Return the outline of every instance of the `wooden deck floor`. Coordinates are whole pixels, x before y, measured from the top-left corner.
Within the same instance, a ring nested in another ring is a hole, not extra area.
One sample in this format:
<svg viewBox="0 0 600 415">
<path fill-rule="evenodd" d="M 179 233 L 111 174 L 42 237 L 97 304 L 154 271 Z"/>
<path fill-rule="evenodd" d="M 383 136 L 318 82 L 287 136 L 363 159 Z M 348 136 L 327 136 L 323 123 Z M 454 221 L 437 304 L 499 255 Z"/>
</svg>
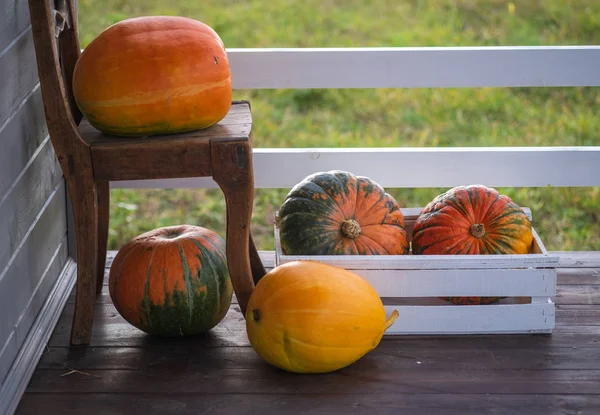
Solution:
<svg viewBox="0 0 600 415">
<path fill-rule="evenodd" d="M 600 414 L 600 253 L 578 255 L 562 254 L 557 298 L 557 326 L 553 335 L 516 335 L 385 338 L 378 348 L 353 365 L 334 373 L 323 375 L 298 375 L 282 372 L 264 363 L 248 345 L 242 315 L 234 304 L 225 320 L 205 336 L 183 340 L 168 341 L 148 337 L 125 322 L 113 308 L 106 289 L 98 299 L 92 343 L 88 348 L 69 348 L 73 297 L 67 305 L 17 410 L 17 414 L 179 414 L 341 414 L 348 413 L 389 414 L 576 414 Z"/>
</svg>

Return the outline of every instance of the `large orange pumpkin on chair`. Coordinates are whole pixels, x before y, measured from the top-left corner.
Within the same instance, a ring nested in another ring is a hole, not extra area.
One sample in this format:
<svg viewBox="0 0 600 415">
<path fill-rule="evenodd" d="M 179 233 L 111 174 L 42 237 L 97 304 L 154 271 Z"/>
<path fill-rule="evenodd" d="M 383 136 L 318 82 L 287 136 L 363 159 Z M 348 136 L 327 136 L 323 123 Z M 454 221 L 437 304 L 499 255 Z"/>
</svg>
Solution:
<svg viewBox="0 0 600 415">
<path fill-rule="evenodd" d="M 531 222 L 522 209 L 507 196 L 501 194 L 495 189 L 480 185 L 455 187 L 433 199 L 421 212 L 414 225 L 412 235 L 412 245 L 413 255 L 467 255 L 490 254 L 526 254 L 530 252 L 533 239 Z M 499 301 L 499 297 L 449 297 L 445 299 L 457 304 L 485 304 Z"/>
<path fill-rule="evenodd" d="M 226 116 L 231 106 L 232 92 L 230 68 L 224 45 L 217 33 L 204 23 L 189 18 L 174 16 L 147 16 L 123 20 L 107 28 L 86 47 L 77 62 L 73 73 L 73 92 L 77 104 L 90 123 L 100 131 L 113 135 L 136 136 L 175 133 L 205 128 L 216 123 Z"/>
<path fill-rule="evenodd" d="M 146 333 L 170 337 L 192 335 L 202 333 L 217 325 L 225 316 L 230 306 L 233 290 L 226 263 L 224 240 L 213 231 L 200 227 L 188 225 L 159 228 L 136 237 L 121 248 L 110 267 L 109 286 L 110 296 L 117 310 L 125 320 Z"/>
</svg>

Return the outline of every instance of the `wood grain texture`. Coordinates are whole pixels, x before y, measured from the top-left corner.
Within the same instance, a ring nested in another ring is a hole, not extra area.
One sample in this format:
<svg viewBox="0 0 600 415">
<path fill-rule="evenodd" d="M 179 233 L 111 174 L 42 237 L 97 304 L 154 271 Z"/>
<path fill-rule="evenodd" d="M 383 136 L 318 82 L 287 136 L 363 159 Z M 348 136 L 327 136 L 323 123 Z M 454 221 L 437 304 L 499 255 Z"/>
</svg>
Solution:
<svg viewBox="0 0 600 415">
<path fill-rule="evenodd" d="M 4 195 L 0 196 L 0 239 L 0 273 L 4 268 L 22 240 L 27 231 L 38 215 L 51 194 L 62 179 L 62 174 L 50 141 L 46 138 L 30 162 Z"/>
<path fill-rule="evenodd" d="M 71 337 L 71 344 L 78 345 L 88 343 L 92 324 L 97 280 L 98 238 L 98 218 L 97 214 L 98 202 L 90 151 L 89 147 L 80 136 L 76 124 L 80 118 L 72 103 L 71 80 L 74 65 L 80 54 L 76 18 L 71 0 L 61 4 L 66 7 L 61 11 L 68 22 L 57 41 L 54 24 L 53 11 L 48 1 L 29 1 L 36 60 L 39 72 L 46 119 L 51 140 L 61 166 L 73 205 L 75 229 L 77 244 L 78 270 L 76 304 Z"/>
<path fill-rule="evenodd" d="M 442 340 L 440 345 L 423 341 L 399 346 L 397 341 L 390 341 L 386 339 L 373 353 L 365 357 L 373 369 L 415 370 L 440 369 L 448 370 L 517 369 L 538 370 L 542 369 L 569 370 L 589 369 L 600 370 L 600 348 L 544 347 L 521 347 L 516 354 L 514 348 L 495 346 L 474 349 L 449 346 Z M 203 371 L 223 369 L 250 368 L 258 369 L 263 367 L 264 362 L 251 347 L 223 347 L 203 348 L 201 353 L 196 353 L 197 349 L 194 342 L 183 343 L 144 348 L 132 347 L 100 347 L 92 349 L 78 349 L 50 346 L 37 366 L 41 369 L 59 369 L 76 368 L 80 370 L 96 369 L 101 370 L 139 370 L 149 372 L 172 371 Z"/>
<path fill-rule="evenodd" d="M 236 137 L 241 131 L 243 136 L 247 136 L 251 128 L 252 120 L 251 114 L 248 110 L 248 103 L 243 101 L 234 101 L 229 111 L 223 119 L 219 121 L 216 125 L 206 129 L 177 134 L 177 136 L 186 137 L 209 138 L 216 136 Z M 137 143 L 142 139 L 151 138 L 130 137 L 115 136 L 104 134 L 91 125 L 87 119 L 82 119 L 79 125 L 79 131 L 88 143 L 95 145 L 117 145 Z M 169 136 L 153 136 L 159 139 L 168 137 Z M 229 128 L 231 126 L 237 126 L 233 129 Z"/>
<path fill-rule="evenodd" d="M 600 305 L 600 285 L 585 285 L 573 285 L 557 287 L 557 294 L 555 299 L 556 305 L 578 305 L 576 304 L 585 305 Z"/>
<path fill-rule="evenodd" d="M 37 276 L 38 280 L 36 284 L 31 291 L 29 300 L 21 312 L 19 317 L 15 322 L 13 330 L 4 341 L 3 346 L 0 350 L 0 381 L 6 382 L 6 377 L 14 363 L 16 357 L 22 348 L 25 340 L 30 333 L 33 325 L 53 286 L 57 278 L 60 274 L 67 259 L 67 252 L 66 239 L 60 241 L 53 254 L 43 273 Z M 30 280 L 35 279 L 32 276 Z"/>
<path fill-rule="evenodd" d="M 211 141 L 211 160 L 214 180 L 219 184 L 224 194 L 226 202 L 226 253 L 229 272 L 234 290 L 243 316 L 254 286 L 250 256 L 250 226 L 254 196 L 253 179 L 253 172 L 251 154 L 252 149 L 248 141 L 232 141 L 220 139 Z"/>
<path fill-rule="evenodd" d="M 64 198 L 65 192 L 64 185 L 61 181 L 49 196 L 47 201 L 38 209 L 35 220 L 24 231 L 24 237 L 16 246 L 8 264 L 0 273 L 0 303 L 2 307 L 2 319 L 0 319 L 0 339 L 5 338 L 12 330 L 21 313 L 26 306 L 29 299 L 55 250 L 66 235 L 66 215 L 64 211 Z"/>
<path fill-rule="evenodd" d="M 563 285 L 600 285 L 600 266 L 595 268 L 590 267 L 583 270 L 580 268 L 560 268 L 560 283 Z"/>
<path fill-rule="evenodd" d="M 208 176 L 212 173 L 210 157 L 210 139 L 196 139 L 192 137 L 179 137 L 175 136 L 163 139 L 147 139 L 143 143 L 113 145 L 107 146 L 98 145 L 91 148 L 96 178 L 103 181 L 130 180 L 161 178 L 201 176 Z"/>
<path fill-rule="evenodd" d="M 47 328 L 55 326 L 61 313 L 63 304 L 72 288 L 75 280 L 76 266 L 72 259 L 68 258 L 55 280 L 56 281 L 49 292 L 44 297 L 44 301 L 32 324 L 20 349 L 16 356 L 0 390 L 0 413 L 11 414 L 15 411 L 40 358 L 51 334 Z M 52 272 L 52 263 L 47 272 Z"/>
<path fill-rule="evenodd" d="M 21 0 L 0 0 L 0 10 L 2 10 L 2 14 L 0 14 L 0 52 L 4 49 L 22 32 L 30 26 L 29 14 L 29 10 L 27 5 L 27 1 Z"/>
<path fill-rule="evenodd" d="M 212 172 L 210 143 L 212 139 L 248 140 L 252 122 L 248 104 L 240 102 L 232 104 L 229 114 L 217 124 L 205 129 L 187 133 L 133 139 L 103 135 L 83 120 L 80 129 L 83 138 L 90 143 L 96 179 L 104 181 L 194 177 L 210 176 Z"/>
<path fill-rule="evenodd" d="M 0 302 L 2 310 L 2 317 L 0 325 L 0 379 L 4 377 L 42 303 L 66 259 L 66 248 L 59 252 L 66 235 L 66 215 L 64 209 L 64 201 L 65 193 L 64 184 L 61 182 L 49 197 L 47 203 L 42 207 L 39 215 L 28 230 L 22 242 L 17 246 L 9 265 L 0 274 Z M 53 272 L 49 275 L 47 270 L 59 254 L 58 263 L 54 264 Z M 23 327 L 17 330 L 18 325 Z"/>
<path fill-rule="evenodd" d="M 150 372 L 138 370 L 87 370 L 88 375 L 76 374 L 61 377 L 66 371 L 38 369 L 33 376 L 28 387 L 29 392 L 96 393 L 199 393 L 222 394 L 243 393 L 258 394 L 268 392 L 273 393 L 319 394 L 326 393 L 364 393 L 368 394 L 391 393 L 443 393 L 460 394 L 464 393 L 497 394 L 562 394 L 568 391 L 579 394 L 597 394 L 600 381 L 600 370 L 516 370 L 512 369 L 500 370 L 487 369 L 481 370 L 451 370 L 437 369 L 400 371 L 390 368 L 374 367 L 372 356 L 336 372 L 311 376 L 308 382 L 306 376 L 284 372 L 265 364 L 259 368 L 241 368 L 198 371 L 184 369 L 178 370 Z"/>
<path fill-rule="evenodd" d="M 463 415 L 478 415 L 489 413 L 496 415 L 513 415 L 517 414 L 538 415 L 558 415 L 571 414 L 592 415 L 600 412 L 600 397 L 587 395 L 540 395 L 520 394 L 489 395 L 473 394 L 453 395 L 429 393 L 415 394 L 387 393 L 370 395 L 365 393 L 347 394 L 321 394 L 314 396 L 299 395 L 291 393 L 274 393 L 255 395 L 246 393 L 225 395 L 175 393 L 158 395 L 122 394 L 117 395 L 88 393 L 73 395 L 46 393 L 28 393 L 18 408 L 16 415 L 32 414 L 42 408 L 50 413 L 71 414 L 92 413 L 100 415 L 129 415 L 133 410 L 149 415 L 247 414 L 251 415 L 294 414 L 337 415 L 346 413 L 371 415 L 392 414 Z"/>
<path fill-rule="evenodd" d="M 265 266 L 262 261 L 261 255 L 257 249 L 251 234 L 249 240 L 250 256 L 250 261 L 252 273 L 253 281 L 255 285 L 259 282 L 266 273 L 267 272 Z"/>
<path fill-rule="evenodd" d="M 110 206 L 110 192 L 109 183 L 105 181 L 99 181 L 97 184 L 98 212 L 98 265 L 96 291 L 99 294 L 102 290 L 106 264 L 107 248 L 109 228 Z"/>
<path fill-rule="evenodd" d="M 25 167 L 48 134 L 45 120 L 41 92 L 36 86 L 17 109 L 11 118 L 7 120 L 3 126 L 0 125 L 0 145 L 2 149 L 0 153 L 0 195 L 4 195 Z"/>
<path fill-rule="evenodd" d="M 30 29 L 18 34 L 17 37 L 7 48 L 0 52 L 0 74 L 2 74 L 2 82 L 0 82 L 0 125 L 10 118 L 23 99 L 31 92 L 38 82 L 35 53 L 33 48 L 32 35 Z"/>
</svg>

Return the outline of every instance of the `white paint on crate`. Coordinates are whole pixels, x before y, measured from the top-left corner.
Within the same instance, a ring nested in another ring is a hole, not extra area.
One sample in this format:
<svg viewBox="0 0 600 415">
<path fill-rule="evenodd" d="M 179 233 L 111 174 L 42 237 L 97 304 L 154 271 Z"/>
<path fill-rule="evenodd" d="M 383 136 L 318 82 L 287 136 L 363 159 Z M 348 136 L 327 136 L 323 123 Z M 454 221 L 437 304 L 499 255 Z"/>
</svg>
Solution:
<svg viewBox="0 0 600 415">
<path fill-rule="evenodd" d="M 381 297 L 415 297 L 440 296 L 554 296 L 556 284 L 556 271 L 551 269 L 487 269 L 483 269 L 402 270 L 352 269 L 352 271 L 361 276 L 373 286 Z"/>
<path fill-rule="evenodd" d="M 407 334 L 472 334 L 531 333 L 550 333 L 555 326 L 555 310 L 553 302 L 547 301 L 545 303 L 527 304 L 498 304 L 482 306 L 449 305 L 441 306 L 385 306 L 387 316 L 395 309 L 399 312 L 399 316 L 395 323 L 386 331 L 385 336 Z"/>
<path fill-rule="evenodd" d="M 290 188 L 314 172 L 338 169 L 369 177 L 386 188 L 413 188 L 446 187 L 477 183 L 495 187 L 600 186 L 600 146 L 590 147 L 487 147 L 431 148 L 323 148 L 316 149 L 302 148 L 255 148 L 253 154 L 255 188 Z M 112 188 L 211 188 L 218 187 L 211 178 L 174 179 L 111 182 Z"/>
</svg>

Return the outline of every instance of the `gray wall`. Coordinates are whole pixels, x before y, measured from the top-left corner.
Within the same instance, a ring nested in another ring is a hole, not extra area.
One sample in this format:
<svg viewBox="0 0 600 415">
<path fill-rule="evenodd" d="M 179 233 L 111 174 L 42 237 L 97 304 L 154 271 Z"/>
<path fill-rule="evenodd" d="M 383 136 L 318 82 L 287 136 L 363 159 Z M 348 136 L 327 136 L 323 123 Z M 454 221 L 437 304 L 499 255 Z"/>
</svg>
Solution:
<svg viewBox="0 0 600 415">
<path fill-rule="evenodd" d="M 65 188 L 61 170 L 48 137 L 37 73 L 27 0 L 0 0 L 0 384 L 4 382 L 7 373 L 28 332 L 67 258 L 67 237 Z"/>
</svg>

